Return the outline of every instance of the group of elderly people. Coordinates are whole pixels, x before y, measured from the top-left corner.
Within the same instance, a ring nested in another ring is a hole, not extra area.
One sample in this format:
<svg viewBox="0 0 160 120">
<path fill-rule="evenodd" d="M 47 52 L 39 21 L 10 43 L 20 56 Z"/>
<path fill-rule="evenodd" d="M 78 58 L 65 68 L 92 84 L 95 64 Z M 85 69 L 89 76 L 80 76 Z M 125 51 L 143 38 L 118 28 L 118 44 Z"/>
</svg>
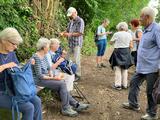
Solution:
<svg viewBox="0 0 160 120">
<path fill-rule="evenodd" d="M 49 64 L 49 61 L 53 61 L 51 59 L 55 53 L 55 52 L 59 47 L 59 43 L 60 43 L 58 39 L 53 39 L 49 40 L 46 38 L 40 38 L 37 43 L 37 49 L 36 53 L 32 56 L 32 67 L 33 77 L 36 84 L 36 85 L 45 87 L 57 91 L 59 94 L 61 99 L 62 105 L 61 113 L 64 115 L 71 116 L 77 116 L 79 111 L 86 110 L 89 106 L 89 104 L 86 104 L 80 103 L 72 97 L 70 93 L 67 89 L 65 78 L 70 76 L 60 72 L 60 71 L 56 70 L 56 68 L 60 63 L 64 61 L 64 57 L 62 57 L 55 63 L 53 63 Z M 10 74 L 8 74 L 7 69 L 10 68 L 14 67 L 19 65 L 16 55 L 14 51 L 22 41 L 22 39 L 18 31 L 14 28 L 9 27 L 0 32 L 0 108 L 4 108 L 11 109 L 12 103 L 12 97 L 5 93 L 6 88 L 5 84 L 5 80 L 7 81 L 7 85 L 12 92 L 14 93 L 14 88 Z M 22 104 L 18 103 L 19 110 L 22 114 L 22 119 L 25 120 L 42 120 L 41 100 L 40 99 L 36 94 L 34 97 Z M 71 77 L 73 83 L 73 77 Z M 49 48 L 51 48 L 50 52 Z M 50 55 L 50 57 L 46 56 Z"/>
<path fill-rule="evenodd" d="M 144 81 L 145 79 L 146 81 L 147 105 L 146 114 L 141 117 L 141 120 L 153 120 L 158 119 L 157 115 L 157 105 L 154 100 L 152 94 L 153 88 L 154 90 L 154 85 L 159 75 L 158 70 L 159 72 L 160 58 L 160 25 L 158 24 L 154 21 L 155 17 L 155 13 L 153 9 L 149 7 L 144 7 L 141 12 L 139 22 L 140 20 L 140 24 L 144 27 L 143 33 L 142 35 L 142 31 L 138 28 L 139 24 L 137 20 L 133 19 L 130 23 L 131 27 L 131 31 L 128 31 L 128 26 L 126 22 L 120 22 L 117 26 L 118 32 L 116 32 L 113 36 L 110 41 L 110 44 L 114 44 L 114 50 L 110 58 L 110 62 L 112 67 L 115 71 L 115 82 L 113 87 L 118 90 L 125 89 L 127 88 L 128 68 L 133 64 L 132 60 L 131 53 L 134 58 L 136 69 L 135 73 L 132 77 L 130 83 L 129 89 L 128 102 L 125 102 L 121 105 L 126 109 L 130 109 L 135 111 L 139 111 L 140 109 L 140 105 L 138 101 L 138 97 L 140 89 L 140 87 Z M 132 52 L 129 52 L 131 48 Z"/>
</svg>

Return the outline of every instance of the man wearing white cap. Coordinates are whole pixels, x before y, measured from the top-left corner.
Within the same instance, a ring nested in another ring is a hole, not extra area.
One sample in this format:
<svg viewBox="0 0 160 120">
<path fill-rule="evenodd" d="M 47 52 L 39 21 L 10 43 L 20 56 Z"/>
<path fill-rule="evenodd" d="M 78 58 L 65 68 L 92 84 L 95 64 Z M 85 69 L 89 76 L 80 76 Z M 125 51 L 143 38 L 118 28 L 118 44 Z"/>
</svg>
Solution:
<svg viewBox="0 0 160 120">
<path fill-rule="evenodd" d="M 80 62 L 81 49 L 83 41 L 84 26 L 84 22 L 82 18 L 81 18 L 77 15 L 77 11 L 74 7 L 70 7 L 67 11 L 67 16 L 69 17 L 70 21 L 67 28 L 65 32 L 60 33 L 61 36 L 64 36 L 68 38 L 69 48 L 70 48 L 69 55 L 70 56 L 74 56 L 71 58 L 73 58 L 72 60 L 77 64 L 78 68 L 76 74 L 76 80 L 79 80 L 81 76 L 81 60 Z"/>
</svg>

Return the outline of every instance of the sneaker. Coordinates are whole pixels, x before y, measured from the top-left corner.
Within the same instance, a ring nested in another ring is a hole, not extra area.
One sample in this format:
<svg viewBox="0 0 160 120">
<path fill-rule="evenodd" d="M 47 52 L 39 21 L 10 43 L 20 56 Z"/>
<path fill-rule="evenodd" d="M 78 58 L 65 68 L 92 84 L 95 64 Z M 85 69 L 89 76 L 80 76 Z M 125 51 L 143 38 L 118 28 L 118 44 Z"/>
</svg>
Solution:
<svg viewBox="0 0 160 120">
<path fill-rule="evenodd" d="M 116 90 L 121 90 L 122 89 L 121 86 L 117 86 L 113 85 L 112 88 Z"/>
<path fill-rule="evenodd" d="M 102 67 L 106 68 L 107 66 L 103 63 L 101 63 L 101 67 Z"/>
<path fill-rule="evenodd" d="M 122 89 L 126 89 L 124 90 L 128 89 L 128 86 L 122 86 Z"/>
<path fill-rule="evenodd" d="M 123 108 L 132 110 L 136 111 L 140 111 L 140 107 L 134 107 L 132 106 L 127 102 L 123 103 L 122 106 Z"/>
<path fill-rule="evenodd" d="M 101 68 L 103 67 L 99 64 L 97 64 L 97 68 Z"/>
<path fill-rule="evenodd" d="M 83 110 L 87 110 L 89 108 L 90 104 L 78 103 L 77 107 L 73 108 L 78 112 L 83 111 Z"/>
<path fill-rule="evenodd" d="M 78 115 L 77 111 L 74 110 L 70 107 L 64 110 L 62 108 L 61 114 L 62 112 L 62 116 L 63 115 L 71 117 L 74 117 Z"/>
<path fill-rule="evenodd" d="M 148 114 L 146 114 L 140 118 L 142 119 L 140 120 L 157 120 L 159 118 L 156 116 L 153 117 Z"/>
</svg>

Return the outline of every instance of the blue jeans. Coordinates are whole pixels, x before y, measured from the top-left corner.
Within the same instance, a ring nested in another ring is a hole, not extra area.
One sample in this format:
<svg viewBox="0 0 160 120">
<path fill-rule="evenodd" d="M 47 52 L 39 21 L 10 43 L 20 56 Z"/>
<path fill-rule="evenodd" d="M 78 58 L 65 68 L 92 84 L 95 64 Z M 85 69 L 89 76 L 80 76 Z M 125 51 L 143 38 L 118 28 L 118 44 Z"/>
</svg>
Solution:
<svg viewBox="0 0 160 120">
<path fill-rule="evenodd" d="M 42 120 L 42 114 L 41 105 L 41 101 L 39 97 L 37 96 L 34 97 L 29 101 L 25 103 L 21 104 L 18 104 L 19 110 L 22 114 L 22 120 Z M 5 95 L 1 93 L 0 94 L 0 108 L 4 108 L 11 109 L 12 107 L 12 97 L 7 95 Z"/>
<path fill-rule="evenodd" d="M 158 78 L 158 72 L 154 73 L 145 74 L 135 73 L 135 75 L 133 75 L 132 79 L 131 79 L 129 92 L 128 99 L 130 105 L 134 107 L 139 107 L 138 101 L 138 97 L 140 89 L 140 87 L 144 80 L 146 80 L 147 86 L 146 85 L 147 101 L 148 103 L 146 111 L 150 116 L 155 116 L 156 114 L 157 109 L 157 105 L 154 103 L 152 95 L 153 87 L 155 83 Z"/>
<path fill-rule="evenodd" d="M 97 50 L 97 56 L 103 56 L 105 52 L 107 44 L 106 39 L 101 39 L 103 40 L 98 40 L 96 43 L 98 52 Z"/>
<path fill-rule="evenodd" d="M 62 109 L 67 109 L 71 105 L 75 107 L 76 107 L 77 103 L 78 103 L 70 94 L 67 90 L 66 83 L 63 81 L 49 80 L 40 80 L 37 84 L 38 86 L 42 86 L 48 88 L 49 88 L 58 92 L 60 96 L 62 104 Z"/>
</svg>

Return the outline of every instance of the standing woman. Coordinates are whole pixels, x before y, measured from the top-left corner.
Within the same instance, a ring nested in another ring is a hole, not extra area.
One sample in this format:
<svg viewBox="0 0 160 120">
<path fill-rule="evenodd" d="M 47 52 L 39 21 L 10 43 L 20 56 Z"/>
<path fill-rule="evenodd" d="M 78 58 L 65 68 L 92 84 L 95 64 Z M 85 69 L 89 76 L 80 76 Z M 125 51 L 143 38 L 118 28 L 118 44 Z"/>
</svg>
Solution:
<svg viewBox="0 0 160 120">
<path fill-rule="evenodd" d="M 6 94 L 5 79 L 8 87 L 13 94 L 14 94 L 14 88 L 10 74 L 8 74 L 7 69 L 10 68 L 17 66 L 19 63 L 16 56 L 15 52 L 13 52 L 18 46 L 22 41 L 22 39 L 20 35 L 16 29 L 14 28 L 7 28 L 0 32 L 0 108 L 12 109 L 12 97 Z M 32 99 L 24 103 L 18 104 L 19 110 L 22 114 L 22 119 L 25 120 L 42 120 L 41 101 L 39 97 L 38 96 L 34 96 Z"/>
<path fill-rule="evenodd" d="M 137 51 L 140 40 L 142 36 L 142 31 L 139 27 L 139 20 L 137 19 L 132 19 L 130 23 L 131 27 L 131 32 L 133 44 L 133 46 L 131 54 L 133 58 L 135 66 L 136 66 L 137 62 Z"/>
<path fill-rule="evenodd" d="M 114 50 L 111 56 L 109 61 L 112 67 L 115 71 L 115 82 L 113 88 L 115 88 L 117 90 L 121 90 L 123 88 L 127 88 L 128 80 L 128 69 L 132 64 L 131 58 L 130 49 L 132 42 L 132 38 L 131 34 L 127 32 L 128 28 L 128 26 L 126 22 L 120 22 L 117 26 L 118 32 L 115 33 L 112 38 L 110 42 L 110 44 L 114 44 Z"/>
<path fill-rule="evenodd" d="M 105 65 L 104 65 L 103 61 L 104 57 L 103 59 L 104 56 L 107 44 L 107 35 L 113 33 L 111 32 L 106 32 L 105 26 L 106 28 L 109 24 L 109 20 L 108 19 L 104 19 L 101 24 L 102 25 L 98 26 L 98 29 L 96 34 L 98 35 L 98 41 L 96 41 L 97 49 L 97 55 L 96 60 L 97 66 L 98 68 L 105 67 L 107 66 Z"/>
</svg>

